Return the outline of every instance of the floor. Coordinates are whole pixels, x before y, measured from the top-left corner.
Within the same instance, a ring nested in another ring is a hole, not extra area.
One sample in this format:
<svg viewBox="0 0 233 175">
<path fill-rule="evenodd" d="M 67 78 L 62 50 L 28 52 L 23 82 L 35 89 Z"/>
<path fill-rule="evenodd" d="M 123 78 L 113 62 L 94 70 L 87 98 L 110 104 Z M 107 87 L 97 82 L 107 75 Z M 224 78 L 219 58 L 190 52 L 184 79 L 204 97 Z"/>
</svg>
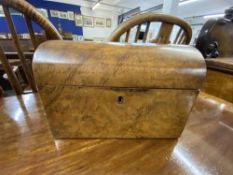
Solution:
<svg viewBox="0 0 233 175">
<path fill-rule="evenodd" d="M 233 171 L 233 104 L 227 102 L 201 92 L 197 100 L 181 137 L 177 140 L 152 139 L 130 140 L 101 140 L 95 139 L 89 140 L 85 139 L 79 140 L 54 140 L 49 128 L 45 113 L 39 96 L 31 94 L 25 95 L 21 97 L 8 97 L 0 100 L 0 174 L 18 174 L 22 175 L 27 174 L 79 174 L 77 175 L 86 174 L 94 175 L 99 174 L 123 175 L 178 174 L 192 174 L 196 175 L 207 174 L 215 175 L 220 174 L 230 175 Z"/>
</svg>

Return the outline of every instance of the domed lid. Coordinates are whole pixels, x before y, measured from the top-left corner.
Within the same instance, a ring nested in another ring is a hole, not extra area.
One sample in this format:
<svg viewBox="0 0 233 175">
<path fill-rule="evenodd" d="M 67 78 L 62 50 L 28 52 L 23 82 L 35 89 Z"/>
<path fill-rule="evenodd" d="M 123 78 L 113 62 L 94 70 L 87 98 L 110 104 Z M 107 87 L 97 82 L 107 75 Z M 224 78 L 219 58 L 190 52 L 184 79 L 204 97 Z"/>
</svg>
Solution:
<svg viewBox="0 0 233 175">
<path fill-rule="evenodd" d="M 199 89 L 202 83 L 206 73 L 206 67 L 205 62 L 200 52 L 196 49 L 190 46 L 182 45 L 176 45 L 134 44 L 105 43 L 85 42 L 59 41 L 49 41 L 39 46 L 34 55 L 33 66 L 36 82 L 40 85 L 51 85 L 55 86 L 59 85 L 64 86 L 75 86 L 119 88 L 144 88 L 189 89 Z"/>
</svg>

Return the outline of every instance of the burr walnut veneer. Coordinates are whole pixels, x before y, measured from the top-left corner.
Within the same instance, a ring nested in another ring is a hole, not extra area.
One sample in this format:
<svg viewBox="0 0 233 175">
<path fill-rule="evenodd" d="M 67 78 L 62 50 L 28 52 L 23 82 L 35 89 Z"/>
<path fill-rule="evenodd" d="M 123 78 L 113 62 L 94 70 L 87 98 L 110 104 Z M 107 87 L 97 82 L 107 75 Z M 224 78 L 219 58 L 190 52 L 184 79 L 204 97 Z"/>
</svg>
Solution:
<svg viewBox="0 0 233 175">
<path fill-rule="evenodd" d="M 194 48 L 188 46 L 166 45 L 155 45 L 103 43 L 86 42 L 50 41 L 39 46 L 35 53 L 33 66 L 34 74 L 53 134 L 57 138 L 177 138 L 182 132 L 191 109 L 201 86 L 206 73 L 205 63 L 201 53 Z"/>
</svg>

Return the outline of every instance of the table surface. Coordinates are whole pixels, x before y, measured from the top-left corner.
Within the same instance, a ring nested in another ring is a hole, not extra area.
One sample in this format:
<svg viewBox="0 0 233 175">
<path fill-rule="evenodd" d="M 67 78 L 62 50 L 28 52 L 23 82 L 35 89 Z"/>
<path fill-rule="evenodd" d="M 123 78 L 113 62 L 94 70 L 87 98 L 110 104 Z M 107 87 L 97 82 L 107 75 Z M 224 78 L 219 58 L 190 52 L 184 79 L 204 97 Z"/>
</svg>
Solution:
<svg viewBox="0 0 233 175">
<path fill-rule="evenodd" d="M 153 139 L 123 140 L 110 139 L 101 140 L 97 139 L 67 140 L 54 140 L 51 134 L 43 107 L 40 99 L 38 95 L 30 94 L 19 97 L 11 97 L 0 99 L 0 174 L 4 175 L 11 174 L 44 174 L 79 174 L 101 175 L 105 174 L 118 175 L 125 174 L 129 175 L 166 174 L 192 174 L 196 175 L 207 174 L 215 175 L 220 174 L 230 175 L 233 171 L 233 104 L 229 103 L 206 94 L 202 93 L 197 99 L 186 126 L 182 135 L 178 140 Z"/>
<path fill-rule="evenodd" d="M 233 72 L 233 57 L 222 58 L 220 57 L 218 58 L 213 58 L 205 59 L 206 61 L 207 67 L 210 68 L 211 68 L 215 69 L 220 70 L 224 69 L 230 71 L 228 72 Z"/>
</svg>

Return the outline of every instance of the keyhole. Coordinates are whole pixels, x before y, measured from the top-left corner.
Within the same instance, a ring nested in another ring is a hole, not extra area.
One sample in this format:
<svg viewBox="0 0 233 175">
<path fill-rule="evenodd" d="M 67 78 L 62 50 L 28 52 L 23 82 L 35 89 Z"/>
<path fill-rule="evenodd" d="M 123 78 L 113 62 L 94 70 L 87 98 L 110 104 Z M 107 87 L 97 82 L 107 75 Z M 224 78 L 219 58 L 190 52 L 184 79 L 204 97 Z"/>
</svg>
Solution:
<svg viewBox="0 0 233 175">
<path fill-rule="evenodd" d="M 123 104 L 124 100 L 124 97 L 120 96 L 118 98 L 118 102 L 119 104 Z"/>
</svg>

